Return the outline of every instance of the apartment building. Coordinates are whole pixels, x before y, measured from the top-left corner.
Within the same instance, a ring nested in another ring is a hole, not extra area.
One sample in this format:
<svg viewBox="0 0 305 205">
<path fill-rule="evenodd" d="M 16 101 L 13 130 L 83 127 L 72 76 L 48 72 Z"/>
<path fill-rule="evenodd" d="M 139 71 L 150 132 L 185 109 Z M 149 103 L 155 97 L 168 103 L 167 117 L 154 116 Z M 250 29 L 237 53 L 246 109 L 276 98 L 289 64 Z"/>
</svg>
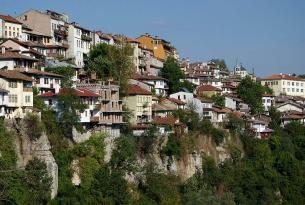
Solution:
<svg viewBox="0 0 305 205">
<path fill-rule="evenodd" d="M 21 39 L 22 37 L 22 23 L 20 22 L 16 19 L 15 18 L 8 15 L 0 15 L 0 38 L 16 38 Z"/>
<path fill-rule="evenodd" d="M 128 95 L 124 99 L 124 103 L 128 109 L 132 112 L 132 116 L 130 120 L 130 121 L 133 125 L 137 124 L 141 124 L 150 122 L 152 119 L 152 93 L 149 91 L 144 89 L 137 85 L 131 85 L 128 91 Z"/>
<path fill-rule="evenodd" d="M 120 129 L 123 123 L 123 101 L 119 97 L 119 87 L 116 83 L 109 79 L 107 82 L 86 83 L 81 83 L 77 84 L 77 88 L 84 88 L 90 90 L 95 93 L 99 95 L 98 101 L 98 105 L 96 107 L 100 114 L 93 119 L 97 122 L 96 128 L 97 130 L 109 133 L 112 136 L 120 136 Z"/>
<path fill-rule="evenodd" d="M 66 52 L 68 48 L 68 27 L 69 19 L 67 15 L 58 13 L 54 11 L 48 10 L 45 12 L 34 10 L 29 10 L 20 15 L 21 16 L 16 17 L 18 21 L 22 22 L 27 28 L 31 29 L 32 33 L 38 33 L 44 36 L 51 37 L 44 42 L 47 52 L 47 58 L 53 59 L 56 58 L 66 58 Z"/>
<path fill-rule="evenodd" d="M 135 74 L 133 77 L 133 79 L 143 82 L 147 84 L 152 87 L 152 89 L 155 95 L 159 96 L 163 96 L 163 97 L 167 95 L 169 87 L 168 86 L 168 80 L 165 79 L 161 77 L 152 75 L 143 75 Z"/>
<path fill-rule="evenodd" d="M 82 27 L 77 23 L 74 22 L 69 25 L 69 30 L 68 28 L 69 34 L 68 38 L 69 46 L 69 47 L 67 51 L 67 57 L 73 60 L 73 61 L 79 68 L 83 68 L 85 62 L 84 62 L 87 58 L 91 47 L 93 44 L 93 33 L 89 30 Z"/>
<path fill-rule="evenodd" d="M 33 106 L 33 97 L 32 82 L 32 78 L 29 77 L 17 71 L 7 70 L 0 70 L 0 79 L 1 101 L 1 113 L 7 118 L 23 118 L 28 110 L 29 112 Z"/>
<path fill-rule="evenodd" d="M 302 79 L 294 76 L 282 74 L 276 74 L 267 77 L 261 80 L 261 85 L 266 85 L 272 89 L 273 89 L 274 95 L 277 96 L 283 94 L 291 96 L 296 96 L 305 97 L 305 79 Z"/>
<path fill-rule="evenodd" d="M 108 45 L 114 45 L 114 40 L 111 34 L 108 34 L 101 31 L 95 31 L 93 35 L 94 35 L 93 41 L 93 45 L 96 45 L 100 43 L 106 43 Z"/>
</svg>

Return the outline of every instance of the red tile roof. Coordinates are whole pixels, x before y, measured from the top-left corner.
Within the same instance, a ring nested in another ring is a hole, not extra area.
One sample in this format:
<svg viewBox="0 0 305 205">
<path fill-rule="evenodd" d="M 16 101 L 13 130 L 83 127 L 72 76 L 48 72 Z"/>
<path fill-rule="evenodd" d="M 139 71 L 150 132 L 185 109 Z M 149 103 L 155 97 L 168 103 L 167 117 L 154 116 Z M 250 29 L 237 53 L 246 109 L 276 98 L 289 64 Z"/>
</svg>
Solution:
<svg viewBox="0 0 305 205">
<path fill-rule="evenodd" d="M 222 91 L 220 89 L 215 87 L 211 85 L 203 85 L 199 86 L 195 89 L 198 91 Z"/>
<path fill-rule="evenodd" d="M 301 78 L 289 75 L 281 74 L 274 74 L 272 75 L 267 77 L 262 80 L 279 80 L 283 79 L 288 80 L 295 80 L 297 81 L 302 80 Z"/>
<path fill-rule="evenodd" d="M 7 79 L 21 80 L 26 81 L 33 81 L 33 79 L 32 78 L 25 75 L 17 71 L 13 70 L 0 70 L 0 76 Z"/>
<path fill-rule="evenodd" d="M 43 71 L 36 69 L 29 69 L 27 70 L 23 68 L 17 68 L 16 70 L 25 74 L 30 74 L 37 75 L 50 76 L 62 78 L 64 76 L 50 72 Z"/>
<path fill-rule="evenodd" d="M 274 97 L 274 95 L 272 94 L 266 93 L 261 96 L 265 97 Z"/>
<path fill-rule="evenodd" d="M 38 59 L 33 58 L 29 56 L 23 55 L 17 52 L 5 51 L 5 53 L 0 53 L 0 60 L 3 59 L 23 59 L 33 61 L 38 61 Z"/>
<path fill-rule="evenodd" d="M 168 80 L 159 76 L 150 75 L 146 75 L 134 74 L 133 79 L 138 80 L 161 80 L 168 81 Z"/>
<path fill-rule="evenodd" d="M 178 99 L 172 98 L 168 98 L 168 100 L 178 105 L 185 105 L 186 103 Z"/>
<path fill-rule="evenodd" d="M 135 85 L 131 85 L 129 88 L 127 93 L 129 94 L 127 95 L 151 95 L 153 94 L 149 91 L 140 87 L 141 86 Z"/>
<path fill-rule="evenodd" d="M 97 97 L 101 96 L 87 89 L 83 88 L 72 89 L 68 88 L 62 88 L 61 90 L 60 88 L 59 94 L 65 95 L 66 94 L 73 92 L 78 96 L 81 97 Z"/>
<path fill-rule="evenodd" d="M 51 97 L 56 96 L 56 94 L 50 91 L 43 93 L 38 96 L 42 97 Z"/>
<path fill-rule="evenodd" d="M 18 21 L 18 20 L 11 16 L 7 15 L 0 15 L 0 19 L 1 19 L 7 22 L 18 24 L 22 24 L 22 23 Z"/>
<path fill-rule="evenodd" d="M 171 117 L 173 116 L 169 116 L 167 117 L 158 117 L 154 119 L 154 123 L 158 125 L 174 125 L 179 123 L 179 119 L 177 118 Z"/>
</svg>

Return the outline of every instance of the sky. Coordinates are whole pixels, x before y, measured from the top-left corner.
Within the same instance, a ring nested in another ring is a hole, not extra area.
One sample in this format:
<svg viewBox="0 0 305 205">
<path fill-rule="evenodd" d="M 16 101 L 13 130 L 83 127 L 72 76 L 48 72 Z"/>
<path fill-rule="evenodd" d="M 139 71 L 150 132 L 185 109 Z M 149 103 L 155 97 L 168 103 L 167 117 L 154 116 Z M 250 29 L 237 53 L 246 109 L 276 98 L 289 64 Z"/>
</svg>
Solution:
<svg viewBox="0 0 305 205">
<path fill-rule="evenodd" d="M 138 0 L 105 1 L 101 0 L 0 0 L 0 14 L 7 14 L 17 16 L 23 12 L 30 9 L 44 10 L 48 9 L 68 14 L 71 21 L 79 22 L 81 26 L 94 30 L 100 30 L 115 34 L 123 34 L 134 37 L 147 33 L 161 37 L 171 42 L 178 50 L 181 57 L 188 58 L 192 61 L 207 61 L 213 58 L 224 58 L 229 67 L 233 68 L 236 62 L 240 63 L 250 71 L 254 70 L 255 74 L 262 77 L 274 73 L 288 73 L 305 74 L 305 0 L 175 0 L 156 0 L 152 1 Z"/>
</svg>

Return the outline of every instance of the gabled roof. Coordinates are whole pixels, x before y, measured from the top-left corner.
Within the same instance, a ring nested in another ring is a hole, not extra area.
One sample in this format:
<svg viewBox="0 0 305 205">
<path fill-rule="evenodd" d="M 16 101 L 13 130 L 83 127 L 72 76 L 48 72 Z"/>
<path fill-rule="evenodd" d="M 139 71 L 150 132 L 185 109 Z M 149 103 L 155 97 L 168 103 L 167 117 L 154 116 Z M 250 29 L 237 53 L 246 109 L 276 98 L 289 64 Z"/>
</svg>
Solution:
<svg viewBox="0 0 305 205">
<path fill-rule="evenodd" d="M 0 19 L 1 19 L 7 22 L 18 24 L 22 24 L 22 23 L 18 21 L 18 20 L 11 16 L 7 15 L 0 15 Z"/>
<path fill-rule="evenodd" d="M 174 98 L 168 98 L 168 100 L 178 105 L 185 105 L 186 103 L 178 99 Z"/>
<path fill-rule="evenodd" d="M 203 85 L 199 86 L 195 89 L 198 91 L 222 91 L 220 89 L 215 87 L 211 85 Z"/>
<path fill-rule="evenodd" d="M 289 75 L 281 74 L 274 74 L 269 76 L 268 76 L 262 79 L 263 80 L 282 80 L 280 79 L 289 80 L 294 80 L 298 81 L 302 80 L 301 78 Z"/>
<path fill-rule="evenodd" d="M 160 111 L 170 111 L 174 110 L 174 109 L 164 105 L 155 103 L 152 105 L 152 110 L 153 112 Z"/>
<path fill-rule="evenodd" d="M 168 80 L 159 76 L 149 75 L 141 75 L 136 73 L 136 74 L 133 75 L 133 79 L 138 80 L 161 80 L 168 81 Z"/>
<path fill-rule="evenodd" d="M 261 96 L 266 97 L 275 97 L 273 94 L 265 93 Z"/>
<path fill-rule="evenodd" d="M 153 123 L 157 124 L 158 125 L 171 125 L 180 124 L 180 123 L 178 118 L 175 118 L 171 116 L 166 116 L 168 117 L 158 117 L 154 119 Z"/>
<path fill-rule="evenodd" d="M 285 102 L 281 104 L 276 105 L 276 108 L 278 108 L 288 104 L 292 105 L 299 108 L 303 109 L 305 108 L 301 105 L 295 102 L 291 101 L 286 101 L 288 102 Z"/>
<path fill-rule="evenodd" d="M 38 96 L 42 97 L 51 97 L 56 96 L 56 94 L 50 91 L 43 93 Z"/>
<path fill-rule="evenodd" d="M 17 52 L 6 51 L 5 53 L 1 53 L 0 56 L 0 60 L 13 59 L 23 59 L 31 61 L 38 61 L 38 59 L 33 58 L 29 56 L 23 55 Z"/>
<path fill-rule="evenodd" d="M 131 85 L 128 90 L 127 94 L 130 95 L 151 95 L 153 94 L 149 91 L 140 87 L 141 86 L 135 85 Z"/>
<path fill-rule="evenodd" d="M 73 92 L 79 97 L 98 97 L 101 96 L 87 89 L 83 88 L 79 88 L 75 89 L 71 88 L 62 88 L 61 90 L 60 88 L 59 94 L 63 95 Z"/>
<path fill-rule="evenodd" d="M 23 68 L 17 68 L 19 69 L 15 69 L 18 70 L 20 72 L 21 72 L 25 74 L 39 75 L 46 76 L 50 76 L 62 78 L 64 76 L 50 72 L 47 72 L 36 69 L 29 69 L 27 70 Z"/>
<path fill-rule="evenodd" d="M 7 79 L 19 80 L 28 81 L 33 81 L 32 78 L 25 75 L 17 71 L 13 70 L 0 70 L 0 76 Z"/>
</svg>

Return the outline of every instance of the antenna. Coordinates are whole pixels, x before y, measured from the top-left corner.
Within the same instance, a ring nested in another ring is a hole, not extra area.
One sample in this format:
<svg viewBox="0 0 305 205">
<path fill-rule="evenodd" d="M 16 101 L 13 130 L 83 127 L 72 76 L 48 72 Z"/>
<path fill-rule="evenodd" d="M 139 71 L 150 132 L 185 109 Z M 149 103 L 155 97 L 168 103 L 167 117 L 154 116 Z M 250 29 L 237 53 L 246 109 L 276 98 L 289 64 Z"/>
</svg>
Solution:
<svg viewBox="0 0 305 205">
<path fill-rule="evenodd" d="M 253 66 L 252 71 L 253 77 L 254 75 L 254 68 Z"/>
</svg>

